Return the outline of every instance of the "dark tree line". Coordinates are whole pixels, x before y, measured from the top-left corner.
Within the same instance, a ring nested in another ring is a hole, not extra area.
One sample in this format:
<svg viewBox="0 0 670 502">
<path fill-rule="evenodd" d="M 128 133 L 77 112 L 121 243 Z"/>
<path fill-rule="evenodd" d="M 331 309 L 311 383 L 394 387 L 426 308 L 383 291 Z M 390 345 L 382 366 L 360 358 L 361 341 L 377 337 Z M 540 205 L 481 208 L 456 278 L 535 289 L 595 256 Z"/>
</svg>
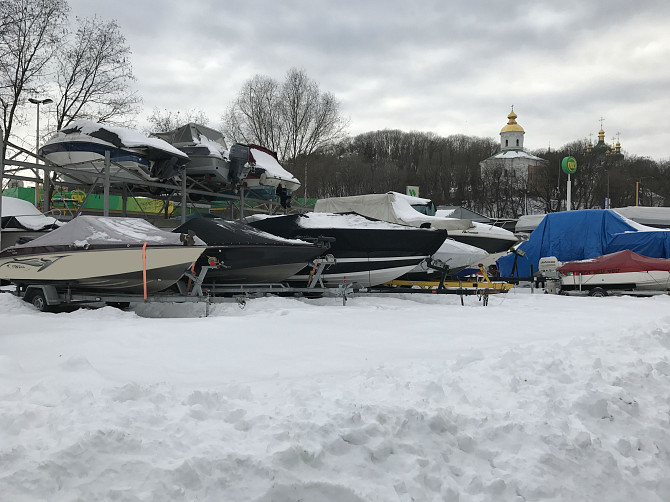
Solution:
<svg viewBox="0 0 670 502">
<path fill-rule="evenodd" d="M 432 199 L 436 204 L 461 205 L 493 217 L 517 217 L 525 213 L 553 212 L 565 209 L 567 176 L 560 168 L 561 160 L 567 156 L 575 156 L 579 169 L 572 177 L 572 209 L 602 207 L 604 197 L 609 194 L 612 207 L 635 205 L 636 182 L 640 182 L 638 201 L 640 205 L 670 205 L 670 164 L 640 157 L 627 157 L 621 154 L 607 153 L 604 148 L 588 148 L 587 142 L 579 141 L 568 144 L 557 150 L 532 152 L 547 162 L 535 169 L 532 180 L 506 168 L 503 163 L 494 163 L 482 169 L 479 163 L 499 151 L 499 142 L 493 139 L 455 135 L 444 137 L 431 133 L 381 130 L 344 139 L 319 150 L 309 156 L 310 196 L 319 198 L 385 192 L 391 190 L 404 192 L 407 185 L 419 185 L 421 196 Z"/>
</svg>

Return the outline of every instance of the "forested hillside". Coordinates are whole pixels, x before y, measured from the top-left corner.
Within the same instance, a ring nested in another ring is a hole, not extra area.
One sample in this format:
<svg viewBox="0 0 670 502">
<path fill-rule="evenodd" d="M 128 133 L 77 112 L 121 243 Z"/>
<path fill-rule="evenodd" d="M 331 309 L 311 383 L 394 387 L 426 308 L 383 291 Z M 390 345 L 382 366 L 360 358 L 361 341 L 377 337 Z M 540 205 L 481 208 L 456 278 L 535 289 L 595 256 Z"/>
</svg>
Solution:
<svg viewBox="0 0 670 502">
<path fill-rule="evenodd" d="M 586 141 L 575 141 L 555 150 L 532 151 L 535 155 L 548 161 L 531 185 L 525 177 L 516 175 L 499 166 L 481 170 L 480 162 L 498 151 L 500 142 L 496 139 L 455 135 L 443 137 L 431 133 L 380 130 L 345 139 L 305 157 L 301 157 L 288 162 L 289 168 L 302 179 L 307 172 L 306 189 L 308 197 L 330 197 L 385 192 L 391 190 L 404 192 L 407 185 L 419 185 L 421 196 L 432 199 L 436 204 L 461 205 L 494 217 L 517 217 L 530 208 L 537 212 L 551 212 L 564 209 L 567 177 L 560 169 L 561 158 L 570 155 L 578 160 L 578 172 L 572 176 L 572 208 L 602 208 L 603 199 L 609 193 L 612 207 L 635 205 L 636 191 L 639 186 L 638 204 L 643 205 L 667 205 L 670 201 L 669 161 L 657 162 L 648 158 L 606 153 L 597 149 L 589 149 Z"/>
</svg>

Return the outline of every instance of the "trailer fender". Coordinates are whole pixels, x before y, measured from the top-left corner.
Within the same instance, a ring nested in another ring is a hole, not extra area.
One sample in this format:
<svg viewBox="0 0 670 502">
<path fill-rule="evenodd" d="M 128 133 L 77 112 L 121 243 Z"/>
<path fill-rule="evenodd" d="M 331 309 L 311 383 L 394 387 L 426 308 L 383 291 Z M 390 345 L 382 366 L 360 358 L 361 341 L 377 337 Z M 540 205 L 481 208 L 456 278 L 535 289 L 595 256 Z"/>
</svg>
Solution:
<svg viewBox="0 0 670 502">
<path fill-rule="evenodd" d="M 35 296 L 39 293 L 45 302 L 45 306 L 53 306 L 60 305 L 62 302 L 60 297 L 54 285 L 29 285 L 26 289 L 24 296 L 25 301 L 32 303 Z"/>
</svg>

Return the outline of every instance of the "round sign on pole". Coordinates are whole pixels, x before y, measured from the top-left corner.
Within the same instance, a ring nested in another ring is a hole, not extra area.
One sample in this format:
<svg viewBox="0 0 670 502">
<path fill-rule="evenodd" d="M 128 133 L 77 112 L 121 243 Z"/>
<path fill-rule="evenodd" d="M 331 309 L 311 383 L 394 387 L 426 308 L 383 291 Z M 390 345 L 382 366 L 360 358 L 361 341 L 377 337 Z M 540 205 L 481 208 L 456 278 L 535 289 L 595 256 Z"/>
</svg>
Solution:
<svg viewBox="0 0 670 502">
<path fill-rule="evenodd" d="M 577 162 L 575 158 L 571 156 L 567 157 L 564 157 L 562 160 L 561 166 L 564 173 L 569 174 L 574 174 L 577 169 Z"/>
</svg>

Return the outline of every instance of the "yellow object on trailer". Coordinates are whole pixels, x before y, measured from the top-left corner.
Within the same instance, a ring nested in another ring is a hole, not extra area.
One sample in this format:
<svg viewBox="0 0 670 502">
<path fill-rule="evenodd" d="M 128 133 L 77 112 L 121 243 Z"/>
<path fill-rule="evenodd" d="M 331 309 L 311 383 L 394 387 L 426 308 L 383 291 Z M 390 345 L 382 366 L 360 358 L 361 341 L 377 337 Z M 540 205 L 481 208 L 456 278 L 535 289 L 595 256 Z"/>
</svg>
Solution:
<svg viewBox="0 0 670 502">
<path fill-rule="evenodd" d="M 421 281 L 395 280 L 385 283 L 383 286 L 428 289 L 437 289 L 441 287 L 448 289 L 473 289 L 491 294 L 501 293 L 505 293 L 512 289 L 513 284 L 497 281 L 492 281 L 484 269 L 483 265 L 479 264 L 479 268 L 482 275 L 475 280 L 445 280 L 444 282 L 436 281 Z"/>
</svg>

